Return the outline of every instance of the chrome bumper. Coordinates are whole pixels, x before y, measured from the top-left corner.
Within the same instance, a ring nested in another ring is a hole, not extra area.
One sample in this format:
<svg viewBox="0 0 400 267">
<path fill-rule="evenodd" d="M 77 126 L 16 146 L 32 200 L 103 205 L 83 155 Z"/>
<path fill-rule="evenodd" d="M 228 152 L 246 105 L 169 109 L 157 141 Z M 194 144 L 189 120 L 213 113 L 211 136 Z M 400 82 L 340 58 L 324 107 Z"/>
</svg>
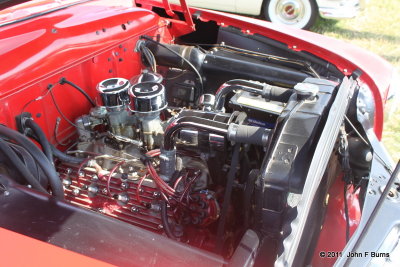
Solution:
<svg viewBox="0 0 400 267">
<path fill-rule="evenodd" d="M 365 8 L 365 2 L 368 0 L 317 0 L 317 2 L 319 9 L 320 16 L 323 18 L 332 19 L 339 19 L 352 18 L 356 16 L 359 12 Z"/>
</svg>

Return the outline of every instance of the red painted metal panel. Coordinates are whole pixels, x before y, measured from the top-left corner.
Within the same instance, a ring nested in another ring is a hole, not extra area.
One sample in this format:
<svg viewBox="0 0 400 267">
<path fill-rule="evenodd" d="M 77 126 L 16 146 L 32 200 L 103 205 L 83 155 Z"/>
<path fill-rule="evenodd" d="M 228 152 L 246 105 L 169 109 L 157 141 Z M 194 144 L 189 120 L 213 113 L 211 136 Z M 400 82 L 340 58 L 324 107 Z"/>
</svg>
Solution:
<svg viewBox="0 0 400 267">
<path fill-rule="evenodd" d="M 140 72 L 143 67 L 139 55 L 135 50 L 135 46 L 141 34 L 153 36 L 160 33 L 165 34 L 163 41 L 169 41 L 169 35 L 165 28 L 164 22 L 153 12 L 132 6 L 120 5 L 112 1 L 92 1 L 78 6 L 74 6 L 26 21 L 6 26 L 0 28 L 0 37 L 2 44 L 0 51 L 0 55 L 5 63 L 0 65 L 0 122 L 15 128 L 14 117 L 23 111 L 32 112 L 37 122 L 45 131 L 49 139 L 54 143 L 54 132 L 56 119 L 61 117 L 57 111 L 47 88 L 51 85 L 56 85 L 51 89 L 60 108 L 69 119 L 74 118 L 89 110 L 91 104 L 77 91 L 68 85 L 60 85 L 56 83 L 64 77 L 81 87 L 94 99 L 97 95 L 95 88 L 98 82 L 111 77 L 124 77 L 128 79 Z M 74 132 L 72 126 L 62 119 L 57 135 L 61 140 L 69 136 Z"/>
<path fill-rule="evenodd" d="M 106 267 L 115 266 L 62 248 L 16 233 L 0 227 L 0 239 L 4 242 L 0 242 L 1 260 L 1 266 L 33 266 L 52 267 L 56 266 L 58 267 L 81 266 Z"/>
<path fill-rule="evenodd" d="M 152 12 L 133 7 L 111 7 L 99 1 L 68 8 L 26 21 L 0 28 L 0 38 L 3 44 L 0 52 L 3 60 L 6 64 L 0 66 L 1 94 L 5 95 L 58 72 L 77 64 L 85 59 L 90 59 L 100 53 L 113 47 L 123 40 L 127 40 L 156 28 L 159 18 Z"/>
<path fill-rule="evenodd" d="M 346 222 L 344 210 L 344 183 L 341 176 L 336 179 L 329 191 L 329 201 L 326 214 L 325 219 L 314 254 L 312 266 L 332 266 L 337 259 L 334 257 L 320 257 L 319 252 L 341 252 L 344 248 L 346 244 Z M 352 192 L 353 188 L 349 188 L 347 195 L 348 211 L 350 222 L 350 238 L 358 227 L 361 217 L 361 213 L 358 196 L 358 192 L 354 193 Z"/>
</svg>

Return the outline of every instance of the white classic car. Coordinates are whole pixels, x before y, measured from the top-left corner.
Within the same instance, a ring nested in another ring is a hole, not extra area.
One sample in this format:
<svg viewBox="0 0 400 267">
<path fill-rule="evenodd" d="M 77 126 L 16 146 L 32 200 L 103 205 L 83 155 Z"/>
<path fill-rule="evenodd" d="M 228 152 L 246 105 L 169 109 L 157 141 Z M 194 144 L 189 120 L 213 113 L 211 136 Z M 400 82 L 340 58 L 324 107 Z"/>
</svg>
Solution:
<svg viewBox="0 0 400 267">
<path fill-rule="evenodd" d="M 287 25 L 298 28 L 307 29 L 311 27 L 319 14 L 322 18 L 333 19 L 354 18 L 364 6 L 365 0 L 245 0 L 237 0 L 233 1 L 229 0 L 221 0 L 217 1 L 211 0 L 187 0 L 187 3 L 191 6 L 230 12 L 256 16 L 261 16 L 267 20 L 276 23 Z M 170 3 L 178 3 L 180 0 L 174 0 Z"/>
</svg>

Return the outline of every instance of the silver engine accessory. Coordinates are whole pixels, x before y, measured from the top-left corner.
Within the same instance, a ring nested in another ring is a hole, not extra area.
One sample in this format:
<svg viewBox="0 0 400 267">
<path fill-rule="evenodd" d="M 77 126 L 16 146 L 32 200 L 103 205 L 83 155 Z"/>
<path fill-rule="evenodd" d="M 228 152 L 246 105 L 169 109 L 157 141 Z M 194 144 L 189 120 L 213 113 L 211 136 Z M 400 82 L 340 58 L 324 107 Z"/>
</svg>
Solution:
<svg viewBox="0 0 400 267">
<path fill-rule="evenodd" d="M 215 95 L 211 94 L 204 94 L 200 96 L 199 101 L 199 106 L 203 109 L 201 110 L 207 111 L 211 111 L 215 104 Z"/>
<path fill-rule="evenodd" d="M 167 106 L 165 95 L 165 89 L 163 85 L 159 83 L 153 82 L 144 82 L 133 85 L 130 89 L 129 92 L 131 102 L 130 103 L 131 110 L 135 112 L 159 112 Z"/>
<path fill-rule="evenodd" d="M 143 70 L 141 74 L 134 77 L 130 80 L 131 82 L 131 84 L 136 84 L 144 82 L 149 82 L 162 83 L 163 79 L 163 77 L 158 73 L 153 72 L 146 69 L 144 70 Z"/>
<path fill-rule="evenodd" d="M 120 135 L 125 137 L 132 138 L 134 134 L 132 126 L 134 122 L 133 118 L 131 117 L 127 107 L 129 103 L 129 99 L 128 90 L 130 86 L 130 82 L 126 79 L 122 78 L 112 78 L 100 82 L 97 86 L 97 90 L 101 97 L 103 104 L 107 110 L 107 114 L 106 116 L 108 124 L 112 133 L 116 135 Z"/>
<path fill-rule="evenodd" d="M 130 101 L 130 110 L 135 113 L 138 119 L 141 123 L 141 128 L 143 135 L 144 142 L 148 149 L 152 149 L 156 145 L 160 146 L 164 131 L 160 117 L 160 112 L 166 108 L 167 104 L 165 96 L 165 89 L 162 84 L 155 82 L 142 82 L 132 86 L 129 91 Z"/>
<path fill-rule="evenodd" d="M 97 90 L 101 97 L 103 104 L 109 111 L 113 111 L 116 109 L 124 109 L 129 102 L 128 90 L 130 86 L 129 80 L 122 78 L 111 78 L 100 82 L 97 86 Z"/>
<path fill-rule="evenodd" d="M 80 141 L 85 141 L 91 139 L 91 134 L 96 126 L 105 124 L 108 125 L 108 130 L 112 135 L 117 137 L 120 136 L 128 138 L 134 138 L 134 128 L 131 126 L 135 124 L 136 120 L 130 113 L 128 108 L 129 100 L 128 90 L 130 86 L 130 82 L 126 79 L 122 78 L 111 78 L 100 82 L 97 86 L 97 90 L 99 93 L 103 105 L 92 108 L 89 115 L 85 115 L 77 118 L 76 122 L 80 136 Z"/>
</svg>

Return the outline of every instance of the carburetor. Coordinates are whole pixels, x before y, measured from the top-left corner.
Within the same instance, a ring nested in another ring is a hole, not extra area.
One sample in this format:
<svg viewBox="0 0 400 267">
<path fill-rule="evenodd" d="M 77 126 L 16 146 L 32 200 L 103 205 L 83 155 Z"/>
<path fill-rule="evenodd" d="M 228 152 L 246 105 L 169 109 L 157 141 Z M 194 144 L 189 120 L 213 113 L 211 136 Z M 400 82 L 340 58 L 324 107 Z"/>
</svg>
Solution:
<svg viewBox="0 0 400 267">
<path fill-rule="evenodd" d="M 148 81 L 138 83 L 132 86 L 129 91 L 130 100 L 130 110 L 136 114 L 136 116 L 140 123 L 140 127 L 144 143 L 148 149 L 153 149 L 155 144 L 160 146 L 164 131 L 160 117 L 160 113 L 167 105 L 165 98 L 165 87 L 161 83 Z"/>
<path fill-rule="evenodd" d="M 92 136 L 93 129 L 100 127 L 100 125 L 106 125 L 109 133 L 117 139 L 119 137 L 123 137 L 131 139 L 135 139 L 134 126 L 136 123 L 136 118 L 131 115 L 127 107 L 128 107 L 129 101 L 128 90 L 131 85 L 127 79 L 121 78 L 112 78 L 100 82 L 97 86 L 97 91 L 99 94 L 103 105 L 94 107 L 90 110 L 90 114 L 79 117 L 76 121 L 81 142 L 82 141 L 88 141 Z"/>
<path fill-rule="evenodd" d="M 160 118 L 160 113 L 167 105 L 164 86 L 161 84 L 162 78 L 159 74 L 145 71 L 134 79 L 134 84 L 123 78 L 111 78 L 100 82 L 97 86 L 97 90 L 101 100 L 101 105 L 91 109 L 89 114 L 79 117 L 76 121 L 80 141 L 85 142 L 92 140 L 94 132 L 100 132 L 115 143 L 119 144 L 116 148 L 123 148 L 128 144 L 132 144 L 138 147 L 144 146 L 148 149 L 152 149 L 156 146 L 160 146 L 164 132 L 163 123 Z"/>
</svg>

